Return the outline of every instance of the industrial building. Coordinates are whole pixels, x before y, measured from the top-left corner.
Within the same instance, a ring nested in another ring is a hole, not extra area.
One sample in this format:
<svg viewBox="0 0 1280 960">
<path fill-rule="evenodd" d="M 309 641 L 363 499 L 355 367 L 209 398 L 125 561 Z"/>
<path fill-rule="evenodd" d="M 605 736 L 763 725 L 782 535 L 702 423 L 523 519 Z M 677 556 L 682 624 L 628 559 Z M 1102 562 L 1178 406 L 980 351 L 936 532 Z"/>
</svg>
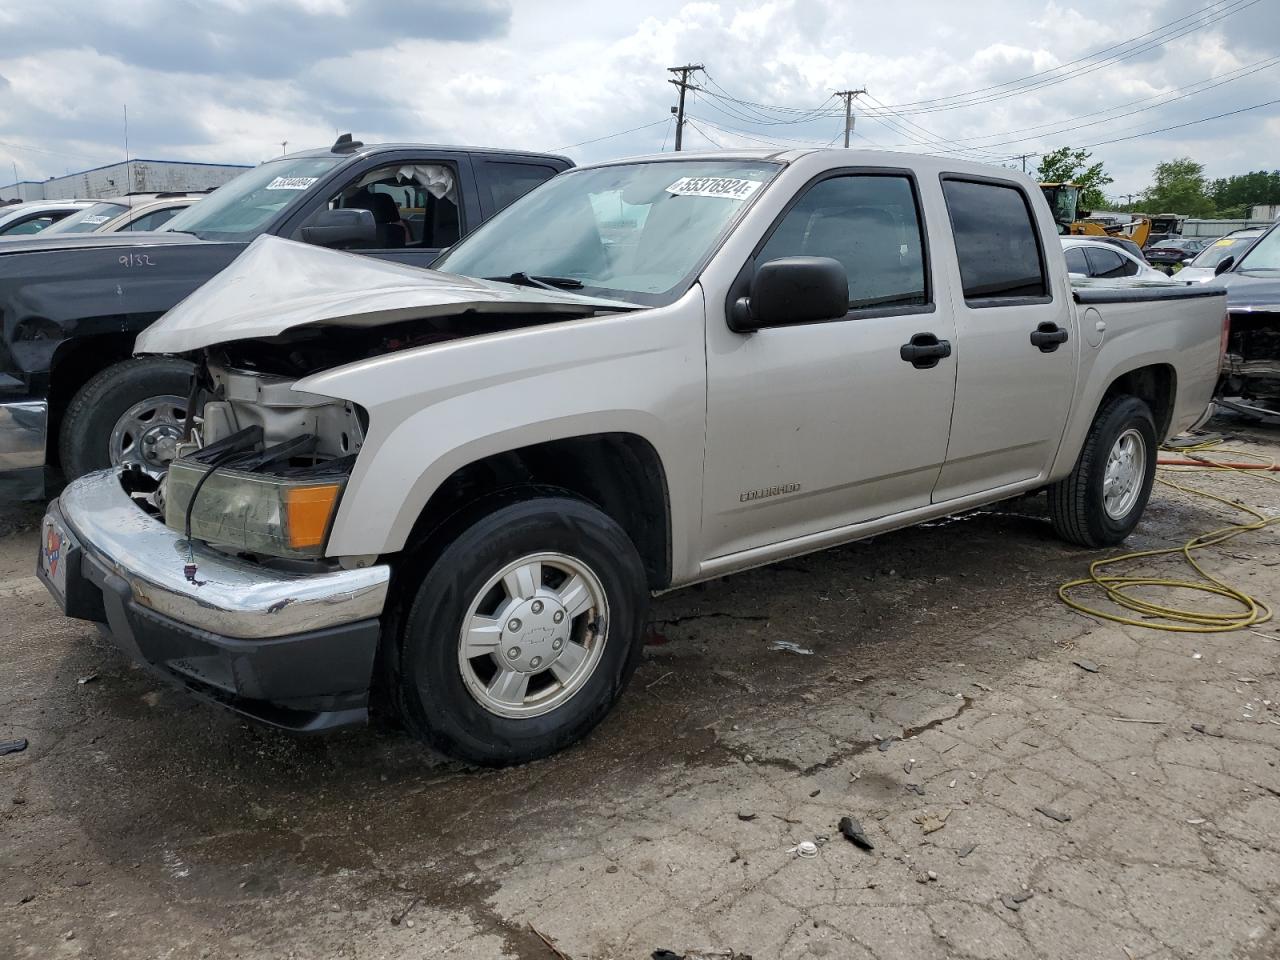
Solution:
<svg viewBox="0 0 1280 960">
<path fill-rule="evenodd" d="M 123 161 L 41 181 L 23 180 L 0 187 L 0 202 L 83 198 L 88 199 L 105 199 L 136 193 L 203 191 L 218 187 L 248 169 L 249 165 L 137 159 Z"/>
</svg>

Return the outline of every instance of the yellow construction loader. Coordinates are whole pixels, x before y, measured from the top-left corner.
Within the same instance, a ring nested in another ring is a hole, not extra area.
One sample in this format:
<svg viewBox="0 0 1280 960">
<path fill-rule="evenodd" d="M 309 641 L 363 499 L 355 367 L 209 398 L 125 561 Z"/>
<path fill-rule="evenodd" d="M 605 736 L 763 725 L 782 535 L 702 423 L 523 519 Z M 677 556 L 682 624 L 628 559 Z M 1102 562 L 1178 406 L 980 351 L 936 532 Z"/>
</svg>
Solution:
<svg viewBox="0 0 1280 960">
<path fill-rule="evenodd" d="M 1134 216 L 1128 225 L 1106 225 L 1088 220 L 1090 213 L 1079 209 L 1081 186 L 1071 183 L 1041 183 L 1040 187 L 1052 211 L 1060 233 L 1064 235 L 1107 236 L 1133 241 L 1141 248 L 1145 245 L 1151 230 L 1151 221 L 1146 217 Z"/>
</svg>

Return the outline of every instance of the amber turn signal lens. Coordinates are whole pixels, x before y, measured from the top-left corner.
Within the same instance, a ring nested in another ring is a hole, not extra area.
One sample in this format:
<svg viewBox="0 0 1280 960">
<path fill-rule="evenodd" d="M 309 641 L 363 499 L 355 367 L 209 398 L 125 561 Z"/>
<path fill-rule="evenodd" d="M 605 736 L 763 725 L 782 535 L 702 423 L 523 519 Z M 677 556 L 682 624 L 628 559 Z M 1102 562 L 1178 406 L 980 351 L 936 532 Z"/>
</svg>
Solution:
<svg viewBox="0 0 1280 960">
<path fill-rule="evenodd" d="M 320 546 L 324 541 L 341 489 L 341 484 L 327 484 L 323 485 L 286 488 L 284 492 L 288 544 L 291 548 L 300 549 Z"/>
</svg>

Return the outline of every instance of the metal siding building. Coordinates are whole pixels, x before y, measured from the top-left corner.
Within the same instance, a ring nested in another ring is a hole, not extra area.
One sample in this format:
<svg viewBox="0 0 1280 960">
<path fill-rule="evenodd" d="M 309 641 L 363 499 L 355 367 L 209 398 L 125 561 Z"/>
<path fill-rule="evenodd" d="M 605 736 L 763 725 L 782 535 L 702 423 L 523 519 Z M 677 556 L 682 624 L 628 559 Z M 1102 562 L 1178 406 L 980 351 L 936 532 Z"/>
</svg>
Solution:
<svg viewBox="0 0 1280 960">
<path fill-rule="evenodd" d="M 42 181 L 25 181 L 0 187 L 0 200 L 105 199 L 135 193 L 202 191 L 218 187 L 248 169 L 248 165 L 138 159 L 108 165 Z"/>
</svg>

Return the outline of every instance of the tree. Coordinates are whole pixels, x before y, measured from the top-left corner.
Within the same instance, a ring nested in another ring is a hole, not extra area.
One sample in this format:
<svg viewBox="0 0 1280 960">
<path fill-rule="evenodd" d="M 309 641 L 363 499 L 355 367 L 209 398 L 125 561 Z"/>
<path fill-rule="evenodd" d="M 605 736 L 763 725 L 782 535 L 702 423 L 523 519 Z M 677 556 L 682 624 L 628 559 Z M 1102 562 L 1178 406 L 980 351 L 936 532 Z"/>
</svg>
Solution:
<svg viewBox="0 0 1280 960">
<path fill-rule="evenodd" d="M 1280 204 L 1280 170 L 1272 171 L 1257 171 L 1213 180 L 1209 190 L 1215 205 L 1218 216 L 1230 218 L 1243 218 L 1249 216 L 1251 206 L 1262 204 Z"/>
<path fill-rule="evenodd" d="M 1158 163 L 1153 173 L 1154 183 L 1144 192 L 1144 204 L 1149 213 L 1173 213 L 1194 217 L 1209 217 L 1215 213 L 1215 203 L 1209 192 L 1203 165 L 1188 157 Z"/>
<path fill-rule="evenodd" d="M 1091 163 L 1091 155 L 1087 150 L 1062 147 L 1042 155 L 1037 172 L 1038 179 L 1042 182 L 1071 182 L 1081 186 L 1080 207 L 1090 210 L 1106 207 L 1107 203 L 1102 189 L 1113 182 L 1113 178 L 1106 174 L 1103 162 Z"/>
</svg>

